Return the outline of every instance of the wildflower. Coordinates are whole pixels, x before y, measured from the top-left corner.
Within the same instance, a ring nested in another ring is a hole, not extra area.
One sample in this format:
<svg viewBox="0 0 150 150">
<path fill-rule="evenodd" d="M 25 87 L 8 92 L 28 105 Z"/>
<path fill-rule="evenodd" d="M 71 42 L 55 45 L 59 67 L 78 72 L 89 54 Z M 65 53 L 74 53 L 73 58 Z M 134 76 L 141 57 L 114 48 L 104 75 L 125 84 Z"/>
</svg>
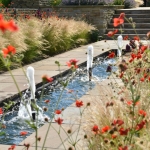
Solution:
<svg viewBox="0 0 150 150">
<path fill-rule="evenodd" d="M 45 76 L 42 76 L 42 81 L 45 82 L 52 82 L 53 80 L 53 78 L 46 76 L 48 75 L 43 75 Z"/>
<path fill-rule="evenodd" d="M 9 149 L 8 147 L 8 150 L 14 150 L 16 146 L 15 144 L 13 145 L 11 145 Z"/>
<path fill-rule="evenodd" d="M 109 126 L 106 126 L 102 128 L 101 131 L 103 133 L 107 132 L 110 128 Z"/>
<path fill-rule="evenodd" d="M 117 29 L 113 31 L 109 31 L 107 34 L 108 37 L 111 37 L 115 35 L 118 31 Z"/>
<path fill-rule="evenodd" d="M 125 13 L 121 13 L 119 17 L 119 19 L 124 19 L 125 15 Z"/>
<path fill-rule="evenodd" d="M 114 120 L 112 124 L 112 125 L 116 125 L 120 126 L 124 124 L 124 121 L 119 119 L 115 120 Z"/>
<path fill-rule="evenodd" d="M 139 110 L 138 114 L 143 116 L 144 118 L 146 116 L 146 112 L 143 110 Z"/>
<path fill-rule="evenodd" d="M 140 49 L 141 54 L 145 53 L 144 52 L 148 47 L 149 46 L 145 46 L 143 44 L 140 48 Z"/>
<path fill-rule="evenodd" d="M 62 111 L 60 110 L 55 110 L 55 114 L 61 114 Z"/>
<path fill-rule="evenodd" d="M 48 100 L 43 101 L 46 103 L 49 103 L 51 101 L 47 99 Z"/>
<path fill-rule="evenodd" d="M 131 63 L 134 59 L 132 58 L 128 60 L 130 61 L 129 62 Z"/>
<path fill-rule="evenodd" d="M 118 136 L 114 134 L 113 134 L 110 136 L 114 139 Z"/>
<path fill-rule="evenodd" d="M 70 59 L 68 63 L 67 61 L 67 66 L 70 67 L 78 68 L 77 64 L 78 60 L 74 59 L 71 59 L 71 61 Z"/>
<path fill-rule="evenodd" d="M 20 134 L 22 136 L 27 135 L 29 133 L 25 131 L 21 131 Z"/>
<path fill-rule="evenodd" d="M 119 147 L 118 150 L 128 150 L 128 147 L 126 146 L 124 147 Z"/>
<path fill-rule="evenodd" d="M 137 59 L 143 58 L 142 57 L 142 56 L 139 52 L 137 55 Z"/>
<path fill-rule="evenodd" d="M 127 70 L 127 66 L 124 64 L 119 64 L 119 69 L 120 67 L 121 72 L 123 72 Z"/>
<path fill-rule="evenodd" d="M 124 23 L 124 19 L 120 18 L 115 18 L 113 19 L 114 23 L 114 25 L 113 23 L 114 27 L 118 27 L 116 26 L 120 25 Z"/>
<path fill-rule="evenodd" d="M 18 29 L 18 27 L 13 20 L 10 20 L 8 23 L 8 30 L 13 31 L 17 31 Z"/>
<path fill-rule="evenodd" d="M 133 39 L 134 40 L 140 41 L 140 40 L 139 36 L 134 36 Z"/>
<path fill-rule="evenodd" d="M 123 37 L 123 40 L 128 40 L 129 36 L 128 38 L 128 35 L 127 35 Z"/>
<path fill-rule="evenodd" d="M 132 59 L 135 59 L 137 57 L 136 54 L 132 53 L 131 55 Z"/>
<path fill-rule="evenodd" d="M 3 114 L 3 110 L 0 106 L 0 115 Z"/>
<path fill-rule="evenodd" d="M 112 53 L 109 53 L 108 58 L 114 58 L 115 57 L 115 53 L 114 52 L 110 52 Z"/>
<path fill-rule="evenodd" d="M 8 44 L 7 48 L 2 49 L 3 57 L 7 57 L 9 55 L 17 53 L 16 52 L 16 50 L 13 46 L 9 45 Z"/>
<path fill-rule="evenodd" d="M 129 130 L 129 129 L 120 128 L 119 131 L 120 135 L 127 135 Z"/>
<path fill-rule="evenodd" d="M 136 130 L 140 130 L 145 126 L 146 122 L 142 120 L 139 124 L 136 125 Z"/>
<path fill-rule="evenodd" d="M 120 72 L 122 73 L 118 76 L 121 78 L 123 77 L 124 73 L 125 72 Z"/>
<path fill-rule="evenodd" d="M 96 125 L 94 125 L 92 129 L 93 132 L 97 134 L 99 130 L 98 126 Z"/>
<path fill-rule="evenodd" d="M 83 102 L 78 100 L 76 100 L 76 107 L 80 107 L 83 106 Z"/>
<path fill-rule="evenodd" d="M 59 117 L 57 120 L 54 121 L 56 122 L 60 125 L 61 125 L 63 121 L 64 120 Z"/>
<path fill-rule="evenodd" d="M 145 78 L 143 77 L 139 79 L 141 80 L 139 81 L 144 82 Z"/>
<path fill-rule="evenodd" d="M 129 106 L 133 104 L 133 102 L 131 101 L 127 101 L 127 105 Z"/>
<path fill-rule="evenodd" d="M 25 144 L 24 145 L 27 149 L 25 150 L 28 150 L 30 146 L 29 142 L 28 144 L 23 143 Z"/>
</svg>

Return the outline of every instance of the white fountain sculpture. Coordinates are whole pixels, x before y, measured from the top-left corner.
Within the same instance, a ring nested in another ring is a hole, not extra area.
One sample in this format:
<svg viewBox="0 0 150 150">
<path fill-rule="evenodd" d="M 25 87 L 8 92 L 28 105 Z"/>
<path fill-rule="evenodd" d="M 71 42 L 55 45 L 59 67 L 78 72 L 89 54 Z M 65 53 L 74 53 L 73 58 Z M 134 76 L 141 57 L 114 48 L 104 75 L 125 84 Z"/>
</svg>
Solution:
<svg viewBox="0 0 150 150">
<path fill-rule="evenodd" d="M 120 57 L 122 56 L 122 51 L 123 43 L 123 39 L 122 35 L 120 35 L 117 37 L 117 41 L 118 47 L 117 56 Z"/>
<path fill-rule="evenodd" d="M 91 81 L 92 76 L 92 72 L 93 58 L 93 53 L 94 49 L 92 45 L 89 45 L 87 51 L 87 69 L 89 77 L 89 81 Z"/>
<path fill-rule="evenodd" d="M 22 120 L 27 120 L 31 119 L 35 120 L 36 114 L 37 112 L 36 112 L 34 107 L 31 105 L 33 104 L 37 107 L 39 111 L 38 110 L 38 119 L 42 119 L 43 113 L 42 109 L 36 104 L 35 96 L 36 86 L 35 88 L 34 72 L 34 68 L 31 66 L 30 65 L 27 69 L 27 75 L 26 73 L 28 80 L 29 84 L 29 88 L 31 93 L 30 97 L 28 97 L 29 90 L 26 91 L 22 98 L 19 109 L 18 113 L 18 117 L 24 119 Z"/>
</svg>

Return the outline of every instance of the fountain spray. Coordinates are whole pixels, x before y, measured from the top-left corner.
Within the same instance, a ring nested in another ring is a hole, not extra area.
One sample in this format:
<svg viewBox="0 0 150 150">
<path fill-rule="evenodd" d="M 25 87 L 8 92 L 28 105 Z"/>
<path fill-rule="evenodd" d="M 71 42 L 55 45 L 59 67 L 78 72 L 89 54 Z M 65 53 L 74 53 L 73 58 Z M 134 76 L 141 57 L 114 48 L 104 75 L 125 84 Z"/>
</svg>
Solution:
<svg viewBox="0 0 150 150">
<path fill-rule="evenodd" d="M 93 58 L 93 46 L 91 45 L 89 45 L 87 51 L 87 69 L 89 77 L 89 81 L 91 81 L 92 76 L 92 72 Z"/>
<path fill-rule="evenodd" d="M 123 39 L 122 35 L 120 35 L 117 37 L 118 47 L 118 54 L 117 52 L 118 57 L 121 57 L 122 55 L 122 51 L 123 43 Z"/>
<path fill-rule="evenodd" d="M 33 106 L 34 105 L 36 105 L 35 96 L 35 89 L 36 91 L 34 76 L 34 68 L 31 66 L 30 65 L 27 69 L 27 75 L 29 82 L 29 87 L 31 91 L 31 98 L 30 96 L 31 104 L 32 118 L 34 121 L 35 119 L 36 112 Z"/>
</svg>

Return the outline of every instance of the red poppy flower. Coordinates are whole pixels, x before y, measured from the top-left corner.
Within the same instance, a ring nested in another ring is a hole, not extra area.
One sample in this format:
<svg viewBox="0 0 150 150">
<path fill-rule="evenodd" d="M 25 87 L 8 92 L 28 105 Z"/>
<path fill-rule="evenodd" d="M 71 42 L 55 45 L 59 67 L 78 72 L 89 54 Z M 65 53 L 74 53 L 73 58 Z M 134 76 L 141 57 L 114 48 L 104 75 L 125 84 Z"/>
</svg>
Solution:
<svg viewBox="0 0 150 150">
<path fill-rule="evenodd" d="M 118 136 L 114 134 L 113 134 L 110 136 L 114 139 Z"/>
<path fill-rule="evenodd" d="M 112 53 L 109 53 L 108 58 L 114 58 L 115 57 L 115 53 L 114 52 L 110 52 Z"/>
<path fill-rule="evenodd" d="M 119 17 L 119 19 L 124 19 L 125 15 L 125 13 L 121 13 Z"/>
<path fill-rule="evenodd" d="M 43 101 L 46 103 L 49 103 L 51 101 L 47 99 L 48 100 Z"/>
<path fill-rule="evenodd" d="M 15 143 L 13 146 L 12 144 L 10 148 L 7 149 L 10 150 L 14 150 L 16 146 Z"/>
<path fill-rule="evenodd" d="M 53 80 L 53 78 L 49 77 L 46 75 L 45 74 L 42 78 L 42 81 L 45 82 L 52 82 Z"/>
<path fill-rule="evenodd" d="M 134 103 L 131 101 L 127 101 L 127 105 L 130 106 Z"/>
<path fill-rule="evenodd" d="M 118 150 L 128 150 L 128 147 L 126 146 L 124 147 L 119 147 Z"/>
<path fill-rule="evenodd" d="M 149 46 L 145 46 L 143 44 L 140 48 L 141 52 L 142 55 L 144 52 L 148 47 Z"/>
<path fill-rule="evenodd" d="M 118 29 L 117 29 L 113 31 L 109 31 L 107 35 L 109 37 L 111 37 L 115 35 L 118 31 Z"/>
<path fill-rule="evenodd" d="M 129 130 L 129 129 L 120 128 L 119 131 L 120 135 L 127 135 Z"/>
<path fill-rule="evenodd" d="M 142 56 L 139 52 L 137 55 L 137 59 L 143 58 L 142 57 Z"/>
<path fill-rule="evenodd" d="M 140 41 L 140 38 L 138 36 L 134 36 L 133 39 L 134 40 Z"/>
<path fill-rule="evenodd" d="M 102 128 L 101 131 L 103 133 L 107 132 L 110 128 L 109 126 L 106 126 Z"/>
<path fill-rule="evenodd" d="M 97 125 L 94 125 L 92 129 L 93 132 L 98 133 L 99 129 Z"/>
<path fill-rule="evenodd" d="M 130 63 L 134 61 L 133 60 L 135 59 L 131 58 L 129 60 Z"/>
<path fill-rule="evenodd" d="M 109 31 L 107 34 L 108 37 L 110 37 L 114 36 L 114 32 L 113 31 Z"/>
<path fill-rule="evenodd" d="M 62 111 L 60 110 L 55 110 L 55 114 L 61 114 Z"/>
<path fill-rule="evenodd" d="M 148 76 L 149 75 L 145 73 L 144 76 L 144 78 L 147 78 Z"/>
<path fill-rule="evenodd" d="M 15 54 L 16 52 L 16 50 L 13 46 L 9 45 L 8 44 L 7 48 L 2 49 L 3 55 L 5 57 L 9 56 L 7 55 Z"/>
<path fill-rule="evenodd" d="M 29 133 L 25 131 L 21 131 L 20 134 L 22 136 L 27 135 Z"/>
<path fill-rule="evenodd" d="M 8 29 L 11 31 L 17 31 L 18 29 L 18 27 L 13 20 L 10 20 L 8 23 Z"/>
<path fill-rule="evenodd" d="M 3 110 L 4 109 L 0 108 L 0 115 L 3 114 Z"/>
<path fill-rule="evenodd" d="M 71 67 L 78 68 L 77 64 L 78 60 L 74 59 L 70 59 L 72 60 L 69 60 L 69 62 L 66 62 L 68 67 Z"/>
<path fill-rule="evenodd" d="M 141 69 L 139 68 L 135 68 L 136 73 L 140 73 Z"/>
<path fill-rule="evenodd" d="M 83 106 L 83 102 L 78 100 L 76 100 L 76 107 L 80 107 Z"/>
<path fill-rule="evenodd" d="M 64 120 L 59 117 L 57 120 L 54 121 L 56 122 L 60 125 L 61 125 L 63 121 Z"/>
<path fill-rule="evenodd" d="M 117 125 L 120 126 L 124 124 L 124 121 L 120 119 L 115 120 L 113 121 L 113 125 Z"/>
<path fill-rule="evenodd" d="M 143 110 L 139 110 L 138 114 L 143 116 L 144 118 L 146 116 L 146 112 Z"/>
<path fill-rule="evenodd" d="M 128 35 L 127 35 L 123 37 L 123 40 L 128 40 L 129 39 Z"/>
<path fill-rule="evenodd" d="M 134 60 L 137 56 L 135 55 L 137 54 L 132 53 L 131 56 Z"/>
<path fill-rule="evenodd" d="M 116 26 L 120 25 L 124 23 L 124 19 L 120 18 L 115 18 L 113 19 L 114 23 L 114 25 L 113 23 L 114 27 L 118 27 Z"/>
<path fill-rule="evenodd" d="M 137 123 L 136 130 L 140 130 L 145 126 L 146 122 L 142 120 L 138 125 Z"/>
<path fill-rule="evenodd" d="M 122 73 L 118 76 L 121 78 L 123 77 L 124 73 L 125 72 L 120 72 Z"/>
<path fill-rule="evenodd" d="M 139 81 L 144 82 L 145 78 L 143 77 L 139 79 L 141 80 Z"/>
</svg>

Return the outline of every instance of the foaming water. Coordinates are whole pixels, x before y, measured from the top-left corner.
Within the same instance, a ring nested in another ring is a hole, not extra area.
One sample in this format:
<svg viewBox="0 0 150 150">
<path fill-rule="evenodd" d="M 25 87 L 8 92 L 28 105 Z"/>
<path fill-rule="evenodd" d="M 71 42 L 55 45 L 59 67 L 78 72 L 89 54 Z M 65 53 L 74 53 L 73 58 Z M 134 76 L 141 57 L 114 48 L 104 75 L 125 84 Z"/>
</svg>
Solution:
<svg viewBox="0 0 150 150">
<path fill-rule="evenodd" d="M 82 73 L 78 74 L 76 74 L 74 78 L 70 81 L 68 85 L 65 89 L 58 104 L 57 108 L 56 107 L 59 97 L 63 88 L 60 86 L 53 89 L 55 90 L 49 92 L 46 96 L 45 94 L 44 97 L 36 102 L 37 106 L 40 110 L 38 114 L 38 127 L 42 126 L 45 122 L 44 123 L 44 118 L 47 117 L 51 118 L 55 109 L 59 109 L 65 108 L 72 104 L 75 100 L 80 98 L 84 95 L 90 90 L 95 87 L 96 83 L 102 81 L 108 77 L 109 73 L 106 72 L 107 66 L 110 64 L 114 64 L 116 60 L 110 59 L 112 60 L 107 60 L 101 63 L 101 62 L 97 63 L 94 67 L 92 71 L 93 75 L 91 80 L 89 83 L 89 77 L 87 76 L 87 72 L 83 72 L 79 69 Z M 5 124 L 7 128 L 3 130 L 6 132 L 6 135 L 0 136 L 0 143 L 3 144 L 18 144 L 35 131 L 25 122 L 28 120 L 30 120 L 32 115 L 31 106 L 28 94 L 28 90 L 27 90 L 24 95 L 19 107 L 19 111 L 12 111 L 7 114 L 6 113 L 4 125 Z M 20 136 L 20 131 L 26 131 L 29 133 L 25 136 Z M 43 101 L 47 99 L 51 99 L 49 104 L 47 104 Z M 48 111 L 47 112 L 43 112 L 43 107 L 48 107 Z M 114 66 L 113 68 L 114 72 L 116 69 Z M 25 107 L 24 103 L 26 103 L 26 107 Z M 26 108 L 27 107 L 28 109 L 28 113 Z"/>
</svg>

